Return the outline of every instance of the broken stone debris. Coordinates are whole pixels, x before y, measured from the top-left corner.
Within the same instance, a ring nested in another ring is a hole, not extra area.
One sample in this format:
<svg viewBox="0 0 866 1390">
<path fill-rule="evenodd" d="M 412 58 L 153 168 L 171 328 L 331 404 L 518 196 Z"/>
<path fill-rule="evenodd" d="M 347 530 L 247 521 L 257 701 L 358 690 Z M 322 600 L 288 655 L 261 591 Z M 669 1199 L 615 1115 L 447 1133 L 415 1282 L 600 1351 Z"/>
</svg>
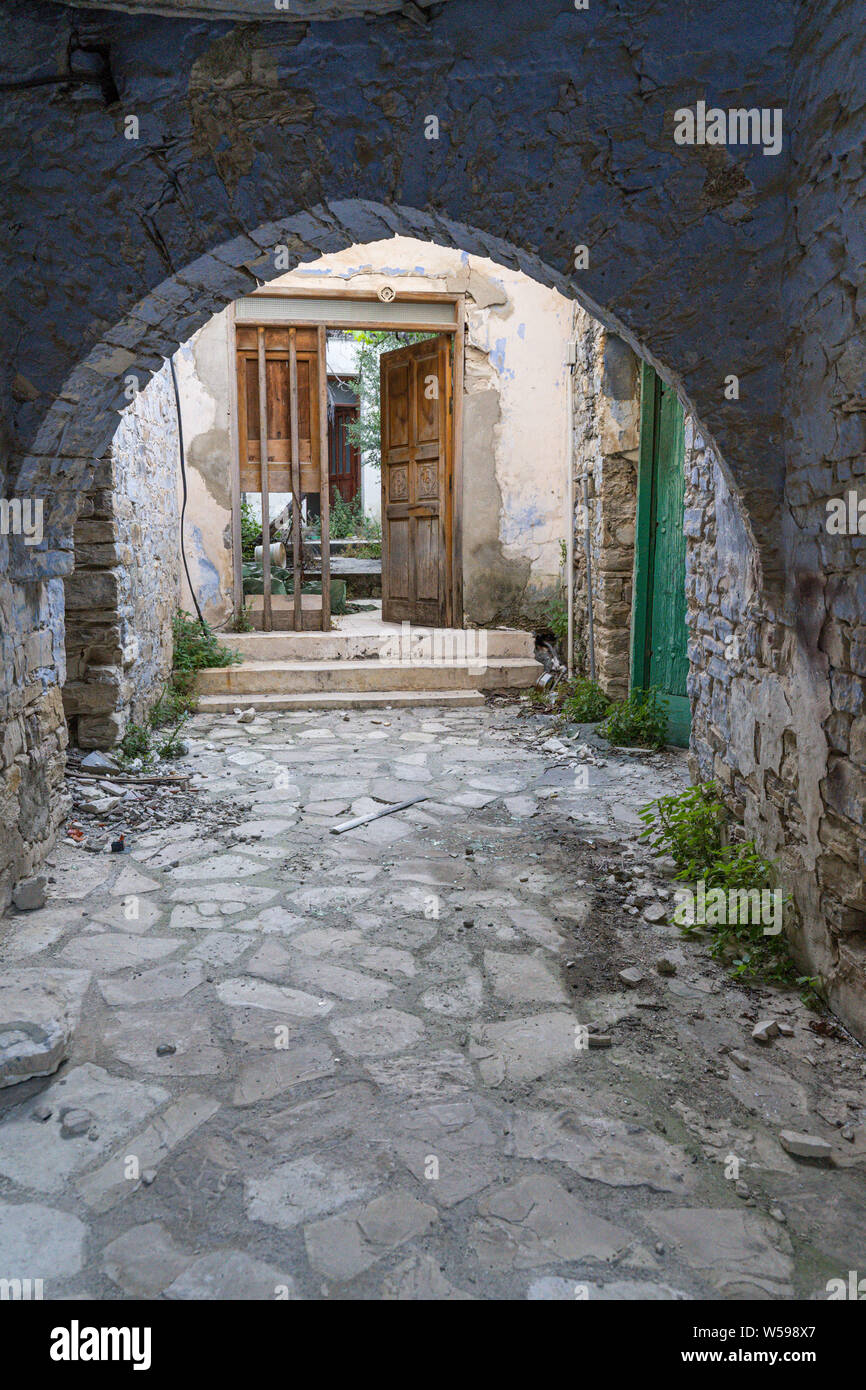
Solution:
<svg viewBox="0 0 866 1390">
<path fill-rule="evenodd" d="M 67 1057 L 89 979 L 88 972 L 69 970 L 50 970 L 42 969 L 11 970 L 0 977 L 0 1089 L 34 1078 L 52 1074 Z"/>
<path fill-rule="evenodd" d="M 777 1021 L 773 1019 L 766 1019 L 757 1023 L 752 1030 L 752 1039 L 761 1044 L 766 1044 L 779 1035 L 780 1031 Z"/>
<path fill-rule="evenodd" d="M 817 1161 L 830 1159 L 832 1155 L 832 1147 L 829 1142 L 818 1136 L 783 1130 L 779 1136 L 782 1147 L 789 1153 L 795 1156 Z"/>
<path fill-rule="evenodd" d="M 21 880 L 14 888 L 12 898 L 15 907 L 20 911 L 31 911 L 40 909 L 45 905 L 46 897 L 46 879 L 42 876 Z"/>
</svg>

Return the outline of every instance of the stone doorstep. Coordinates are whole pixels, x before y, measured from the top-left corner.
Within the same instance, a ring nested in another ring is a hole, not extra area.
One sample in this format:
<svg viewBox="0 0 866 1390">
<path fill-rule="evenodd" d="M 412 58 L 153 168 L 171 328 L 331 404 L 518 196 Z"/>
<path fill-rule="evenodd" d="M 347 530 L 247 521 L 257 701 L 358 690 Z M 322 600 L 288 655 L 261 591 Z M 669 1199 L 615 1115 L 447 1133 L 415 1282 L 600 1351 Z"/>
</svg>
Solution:
<svg viewBox="0 0 866 1390">
<path fill-rule="evenodd" d="M 463 689 L 459 690 L 400 690 L 336 692 L 328 691 L 306 694 L 261 693 L 240 697 L 233 695 L 203 695 L 198 698 L 198 711 L 202 714 L 224 714 L 233 713 L 241 698 L 245 708 L 274 712 L 294 710 L 391 708 L 431 706 L 468 707 L 484 705 L 486 699 L 480 690 Z"/>
<path fill-rule="evenodd" d="M 247 662 L 240 666 L 207 669 L 197 673 L 196 690 L 199 695 L 231 694 L 240 700 L 248 694 L 285 692 L 295 694 L 329 691 L 435 690 L 524 688 L 535 684 L 542 671 L 541 665 L 533 659 L 488 657 L 478 661 L 470 659 L 444 662 L 365 659 Z"/>
</svg>

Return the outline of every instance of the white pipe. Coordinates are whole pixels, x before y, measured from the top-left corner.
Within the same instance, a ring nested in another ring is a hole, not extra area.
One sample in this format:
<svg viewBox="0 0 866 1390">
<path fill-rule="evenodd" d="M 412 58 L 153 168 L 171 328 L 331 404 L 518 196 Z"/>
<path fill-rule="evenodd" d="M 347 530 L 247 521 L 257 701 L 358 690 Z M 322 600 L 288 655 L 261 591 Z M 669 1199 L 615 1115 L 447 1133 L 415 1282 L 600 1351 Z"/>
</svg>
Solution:
<svg viewBox="0 0 866 1390">
<path fill-rule="evenodd" d="M 573 678 L 574 653 L 574 469 L 573 446 L 574 433 L 573 410 L 573 386 L 574 364 L 572 359 L 576 357 L 574 336 L 575 328 L 575 306 L 572 304 L 566 367 L 567 371 L 566 386 L 566 551 L 567 583 L 567 673 L 569 681 Z"/>
</svg>

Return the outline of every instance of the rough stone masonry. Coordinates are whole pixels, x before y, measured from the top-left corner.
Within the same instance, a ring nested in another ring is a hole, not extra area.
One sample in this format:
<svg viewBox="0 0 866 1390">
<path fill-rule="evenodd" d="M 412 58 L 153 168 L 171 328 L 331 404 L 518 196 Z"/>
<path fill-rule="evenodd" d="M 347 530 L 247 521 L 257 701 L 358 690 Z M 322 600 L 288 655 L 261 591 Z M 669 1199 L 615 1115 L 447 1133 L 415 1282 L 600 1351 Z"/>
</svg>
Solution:
<svg viewBox="0 0 866 1390">
<path fill-rule="evenodd" d="M 302 262 L 328 250 L 401 232 L 489 255 L 577 298 L 677 387 L 695 422 L 695 486 L 711 476 L 728 500 L 700 523 L 690 594 L 699 635 L 693 644 L 694 765 L 721 778 L 764 848 L 781 856 L 799 909 L 798 947 L 806 969 L 825 977 L 834 1006 L 863 1033 L 866 944 L 863 697 L 866 599 L 862 536 L 827 535 L 825 503 L 862 479 L 866 452 L 866 354 L 862 333 L 864 107 L 856 77 L 865 42 L 853 0 L 682 7 L 674 19 L 663 0 L 589 7 L 468 0 L 393 14 L 388 6 L 327 6 L 355 18 L 249 22 L 247 5 L 130 5 L 105 9 L 3 0 L 0 36 L 5 69 L 2 156 L 5 214 L 2 402 L 4 487 L 9 494 L 46 499 L 46 539 L 32 548 L 15 535 L 0 538 L 2 641 L 2 900 L 48 849 L 62 814 L 64 646 L 60 580 L 71 568 L 73 523 L 114 432 L 130 372 L 145 381 L 174 347 L 229 301 L 274 276 L 276 243 Z M 761 146 L 681 146 L 674 140 L 675 112 L 704 99 L 724 108 L 784 111 L 783 151 L 769 159 Z M 441 138 L 424 141 L 424 118 L 434 107 Z"/>
</svg>

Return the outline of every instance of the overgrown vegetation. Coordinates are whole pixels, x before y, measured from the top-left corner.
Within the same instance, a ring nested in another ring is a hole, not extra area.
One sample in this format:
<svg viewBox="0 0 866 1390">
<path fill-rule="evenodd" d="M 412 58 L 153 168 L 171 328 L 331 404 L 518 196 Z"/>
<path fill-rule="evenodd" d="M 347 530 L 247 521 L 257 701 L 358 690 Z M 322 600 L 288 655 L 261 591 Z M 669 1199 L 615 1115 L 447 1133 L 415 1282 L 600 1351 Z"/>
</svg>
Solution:
<svg viewBox="0 0 866 1390">
<path fill-rule="evenodd" d="M 193 688 L 196 672 L 203 668 L 236 664 L 241 661 L 240 655 L 219 642 L 217 636 L 207 624 L 203 625 L 182 610 L 178 610 L 173 617 L 173 670 L 169 681 L 150 711 L 144 724 L 129 724 L 117 751 L 118 760 L 122 767 L 134 764 L 148 769 L 159 759 L 169 759 L 182 756 L 187 749 L 181 734 L 195 710 L 196 704 Z"/>
<path fill-rule="evenodd" d="M 246 561 L 252 561 L 255 557 L 255 547 L 261 543 L 262 531 L 262 524 L 256 517 L 249 502 L 244 498 L 241 503 L 241 540 L 242 558 Z"/>
<path fill-rule="evenodd" d="M 625 700 L 612 704 L 606 718 L 598 731 L 613 745 L 662 749 L 667 741 L 667 714 L 659 691 L 652 687 L 646 690 L 633 691 Z"/>
<path fill-rule="evenodd" d="M 570 683 L 560 705 L 562 715 L 568 722 L 589 723 L 601 721 L 607 716 L 611 708 L 611 702 L 602 692 L 596 682 L 584 677 L 578 677 Z"/>
<path fill-rule="evenodd" d="M 818 1008 L 821 999 L 819 979 L 798 975 L 782 925 L 782 916 L 790 900 L 780 890 L 776 864 L 761 854 L 753 841 L 732 838 L 728 812 L 713 781 L 655 800 L 639 812 L 645 828 L 640 835 L 657 855 L 670 854 L 677 865 L 676 881 L 701 886 L 708 903 L 711 890 L 722 890 L 713 897 L 713 910 L 704 912 L 702 922 L 696 914 L 681 913 L 684 895 L 680 890 L 680 906 L 673 919 L 686 936 L 710 933 L 710 954 L 724 961 L 732 975 L 799 989 L 806 1005 Z M 769 898 L 771 894 L 780 919 L 769 929 L 765 910 L 754 911 L 755 904 L 769 905 Z"/>
<path fill-rule="evenodd" d="M 547 625 L 554 636 L 561 652 L 565 654 L 565 646 L 568 636 L 568 612 L 566 604 L 560 600 L 554 600 L 548 606 L 545 616 Z"/>
<path fill-rule="evenodd" d="M 183 676 L 193 674 L 202 669 L 227 666 L 240 663 L 242 658 L 238 653 L 220 643 L 217 635 L 207 623 L 201 623 L 183 610 L 178 610 L 173 617 L 173 672 Z"/>
</svg>

